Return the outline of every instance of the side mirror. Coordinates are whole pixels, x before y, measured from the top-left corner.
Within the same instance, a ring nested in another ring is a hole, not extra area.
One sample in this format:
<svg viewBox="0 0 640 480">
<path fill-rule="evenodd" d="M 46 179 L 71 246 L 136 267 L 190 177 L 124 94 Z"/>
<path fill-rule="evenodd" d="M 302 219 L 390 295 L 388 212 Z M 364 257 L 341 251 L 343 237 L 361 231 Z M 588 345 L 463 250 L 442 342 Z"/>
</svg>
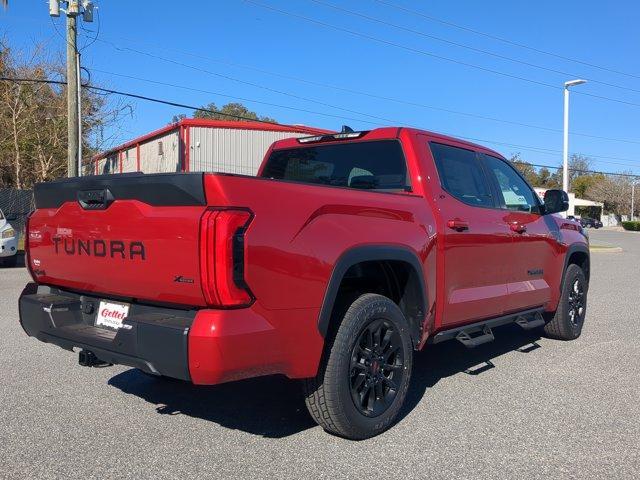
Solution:
<svg viewBox="0 0 640 480">
<path fill-rule="evenodd" d="M 10 221 L 15 221 L 17 220 L 17 216 L 15 215 L 9 215 L 5 217 L 7 221 L 12 222 Z"/>
<path fill-rule="evenodd" d="M 545 215 L 567 211 L 569 208 L 569 199 L 568 195 L 565 191 L 557 189 L 546 190 L 544 197 L 544 213 Z"/>
</svg>

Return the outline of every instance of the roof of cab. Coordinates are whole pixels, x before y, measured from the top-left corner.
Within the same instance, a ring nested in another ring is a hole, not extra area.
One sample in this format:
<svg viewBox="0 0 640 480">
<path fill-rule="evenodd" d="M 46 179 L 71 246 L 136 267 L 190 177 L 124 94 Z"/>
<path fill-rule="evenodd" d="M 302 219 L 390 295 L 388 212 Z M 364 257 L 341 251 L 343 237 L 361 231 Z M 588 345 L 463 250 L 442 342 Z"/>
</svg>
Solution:
<svg viewBox="0 0 640 480">
<path fill-rule="evenodd" d="M 435 132 L 409 127 L 382 127 L 367 131 L 361 137 L 350 139 L 340 139 L 339 142 L 352 142 L 395 138 L 399 138 L 401 132 L 407 132 L 410 134 L 420 134 L 425 135 L 436 141 L 441 141 L 447 143 L 453 143 L 500 157 L 505 158 L 500 153 L 485 146 L 455 137 Z M 293 148 L 302 146 L 298 138 L 290 138 L 276 141 L 273 145 L 273 149 Z M 327 135 L 335 134 L 340 132 L 329 132 Z M 314 143 L 311 143 L 306 146 L 318 145 Z"/>
</svg>

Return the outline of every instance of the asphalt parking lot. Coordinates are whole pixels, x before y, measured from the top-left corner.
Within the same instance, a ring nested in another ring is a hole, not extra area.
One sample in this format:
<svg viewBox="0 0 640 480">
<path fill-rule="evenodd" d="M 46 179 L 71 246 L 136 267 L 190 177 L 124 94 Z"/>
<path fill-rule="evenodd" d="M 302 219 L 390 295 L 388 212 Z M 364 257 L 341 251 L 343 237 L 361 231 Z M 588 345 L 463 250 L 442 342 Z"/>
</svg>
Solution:
<svg viewBox="0 0 640 480">
<path fill-rule="evenodd" d="M 308 416 L 297 383 L 278 377 L 267 377 L 213 387 L 195 387 L 179 382 L 155 380 L 125 366 L 94 369 L 78 367 L 76 355 L 27 337 L 18 323 L 16 301 L 29 276 L 24 268 L 0 269 L 0 478 L 189 478 L 200 477 L 239 478 L 638 478 L 640 459 L 640 328 L 638 303 L 640 291 L 640 234 L 606 231 L 591 232 L 593 240 L 621 246 L 623 253 L 593 253 L 588 312 L 583 335 L 575 342 L 551 341 L 508 325 L 496 331 L 497 341 L 470 352 L 456 342 L 432 347 L 417 355 L 414 377 L 404 415 L 398 425 L 377 438 L 355 443 L 325 434 Z M 488 360 L 493 364 L 470 373 L 464 372 Z"/>
</svg>

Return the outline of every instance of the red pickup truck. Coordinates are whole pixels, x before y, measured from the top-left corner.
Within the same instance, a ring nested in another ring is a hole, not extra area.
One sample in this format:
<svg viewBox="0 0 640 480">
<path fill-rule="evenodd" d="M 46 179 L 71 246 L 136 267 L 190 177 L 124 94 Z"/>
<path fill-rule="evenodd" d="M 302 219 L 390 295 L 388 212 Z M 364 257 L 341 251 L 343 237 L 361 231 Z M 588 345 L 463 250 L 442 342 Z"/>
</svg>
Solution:
<svg viewBox="0 0 640 480">
<path fill-rule="evenodd" d="M 35 186 L 36 209 L 27 223 L 27 264 L 33 279 L 19 298 L 20 321 L 27 334 L 70 350 L 78 348 L 80 365 L 123 364 L 153 374 L 208 385 L 267 374 L 282 374 L 302 381 L 310 414 L 327 431 L 352 439 L 371 437 L 388 428 L 397 417 L 410 383 L 413 351 L 452 338 L 471 348 L 494 339 L 493 327 L 513 322 L 525 329 L 538 328 L 552 338 L 570 340 L 579 337 L 585 317 L 590 265 L 588 241 L 579 225 L 554 214 L 568 209 L 567 193 L 550 189 L 542 202 L 515 168 L 499 154 L 484 147 L 442 135 L 408 128 L 382 128 L 370 131 L 341 133 L 278 141 L 271 146 L 257 177 L 214 173 L 128 174 L 65 179 Z"/>
</svg>

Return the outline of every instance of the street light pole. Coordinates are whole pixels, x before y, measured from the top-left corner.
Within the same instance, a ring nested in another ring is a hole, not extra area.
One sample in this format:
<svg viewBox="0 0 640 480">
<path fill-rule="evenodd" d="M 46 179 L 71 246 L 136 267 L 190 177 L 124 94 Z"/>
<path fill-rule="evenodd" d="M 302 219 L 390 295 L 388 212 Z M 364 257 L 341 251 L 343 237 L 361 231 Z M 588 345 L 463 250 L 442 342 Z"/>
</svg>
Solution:
<svg viewBox="0 0 640 480">
<path fill-rule="evenodd" d="M 586 83 L 586 80 L 576 79 L 564 83 L 564 117 L 563 140 L 563 190 L 568 193 L 569 189 L 568 157 L 568 148 L 569 140 L 568 136 L 569 120 L 569 87 L 570 87 Z"/>
</svg>

